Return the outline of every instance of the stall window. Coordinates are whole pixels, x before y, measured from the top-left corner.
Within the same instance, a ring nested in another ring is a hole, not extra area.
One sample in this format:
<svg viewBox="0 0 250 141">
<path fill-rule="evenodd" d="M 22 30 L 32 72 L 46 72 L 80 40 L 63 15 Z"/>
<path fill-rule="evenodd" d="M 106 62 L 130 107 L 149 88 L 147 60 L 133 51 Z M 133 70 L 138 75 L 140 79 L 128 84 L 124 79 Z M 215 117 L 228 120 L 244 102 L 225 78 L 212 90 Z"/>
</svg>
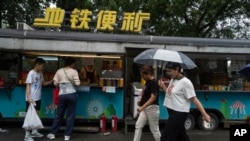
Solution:
<svg viewBox="0 0 250 141">
<path fill-rule="evenodd" d="M 34 68 L 34 63 L 35 59 L 39 57 L 39 58 L 43 58 L 46 62 L 46 66 L 43 73 L 45 81 L 47 81 L 52 80 L 54 75 L 58 68 L 58 57 L 54 56 L 43 56 L 27 55 L 23 55 L 22 58 L 22 65 L 21 70 L 19 74 L 19 79 L 18 83 L 20 84 L 24 84 L 26 79 L 26 77 L 29 71 Z"/>
<path fill-rule="evenodd" d="M 15 83 L 17 78 L 17 74 L 19 70 L 18 61 L 19 63 L 19 55 L 18 53 L 8 52 L 0 52 L 0 75 L 1 79 L 3 79 L 5 83 Z"/>
</svg>

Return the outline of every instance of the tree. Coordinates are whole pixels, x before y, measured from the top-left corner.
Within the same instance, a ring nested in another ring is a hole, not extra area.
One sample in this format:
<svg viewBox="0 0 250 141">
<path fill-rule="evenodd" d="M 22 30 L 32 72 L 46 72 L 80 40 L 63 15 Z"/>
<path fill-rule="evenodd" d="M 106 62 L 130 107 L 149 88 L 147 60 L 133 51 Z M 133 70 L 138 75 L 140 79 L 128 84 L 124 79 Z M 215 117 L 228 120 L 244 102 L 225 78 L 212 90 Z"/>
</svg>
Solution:
<svg viewBox="0 0 250 141">
<path fill-rule="evenodd" d="M 50 0 L 9 0 L 1 0 L 1 6 L 0 13 L 1 11 L 0 21 L 7 21 L 9 26 L 9 28 L 16 28 L 16 23 L 19 22 L 24 22 L 28 24 L 28 25 L 32 25 L 33 23 L 34 18 L 37 17 L 42 14 L 44 9 L 49 6 L 49 2 Z M 1 26 L 2 28 L 2 25 Z"/>
<path fill-rule="evenodd" d="M 249 17 L 249 9 L 250 3 L 246 0 L 151 0 L 149 1 L 145 1 L 144 6 L 144 10 L 149 10 L 151 14 L 151 25 L 155 27 L 155 35 L 172 36 L 177 36 L 200 37 L 235 38 L 235 34 L 240 31 L 243 27 L 249 26 L 249 21 L 246 20 L 241 22 L 241 24 L 230 24 L 230 20 L 234 19 L 238 22 L 238 19 L 245 18 Z"/>
</svg>

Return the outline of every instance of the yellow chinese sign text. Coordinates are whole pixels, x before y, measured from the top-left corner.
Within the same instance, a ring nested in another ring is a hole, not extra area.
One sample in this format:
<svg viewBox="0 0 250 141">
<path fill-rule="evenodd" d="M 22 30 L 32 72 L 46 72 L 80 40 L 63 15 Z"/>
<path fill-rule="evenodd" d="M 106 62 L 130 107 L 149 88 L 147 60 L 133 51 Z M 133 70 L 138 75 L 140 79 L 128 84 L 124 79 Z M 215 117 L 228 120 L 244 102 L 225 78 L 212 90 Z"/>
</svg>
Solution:
<svg viewBox="0 0 250 141">
<path fill-rule="evenodd" d="M 115 28 L 119 28 L 117 22 L 119 22 L 116 11 L 102 10 L 98 12 L 96 16 L 90 11 L 88 9 L 84 9 L 80 10 L 76 8 L 71 12 L 70 17 L 70 28 L 72 29 L 85 30 L 90 30 L 89 23 L 94 21 L 95 18 L 91 18 L 97 16 L 96 27 L 94 27 L 98 30 L 103 31 L 114 31 Z M 148 21 L 150 18 L 150 13 L 135 12 L 129 13 L 130 12 L 125 12 L 122 16 L 121 26 L 120 29 L 122 31 L 139 33 L 142 29 L 142 26 L 144 21 Z M 65 11 L 63 9 L 57 8 L 47 8 L 45 12 L 45 17 L 43 18 L 35 18 L 34 22 L 34 26 L 37 27 L 53 27 L 60 28 L 64 20 L 65 15 Z M 93 23 L 92 26 L 93 28 Z"/>
<path fill-rule="evenodd" d="M 35 18 L 34 22 L 34 26 L 39 27 L 61 27 L 62 22 L 63 23 L 65 12 L 65 10 L 58 8 L 47 8 L 45 11 L 45 17 L 43 18 Z"/>
<path fill-rule="evenodd" d="M 107 30 L 111 31 L 115 28 L 113 26 L 115 25 L 116 21 L 116 11 L 105 11 L 101 10 L 98 15 L 97 28 L 99 30 Z"/>
<path fill-rule="evenodd" d="M 123 31 L 129 31 L 140 32 L 141 30 L 143 21 L 149 20 L 150 18 L 150 14 L 148 13 L 138 13 L 132 12 L 134 13 L 125 13 L 123 19 L 123 21 L 121 29 Z"/>
<path fill-rule="evenodd" d="M 89 28 L 88 24 L 91 20 L 92 19 L 88 17 L 92 15 L 92 12 L 86 9 L 79 11 L 81 10 L 76 9 L 75 8 L 73 12 L 72 12 L 70 21 L 71 23 L 71 29 L 84 29 L 88 30 Z M 81 24 L 78 24 L 79 23 Z"/>
</svg>

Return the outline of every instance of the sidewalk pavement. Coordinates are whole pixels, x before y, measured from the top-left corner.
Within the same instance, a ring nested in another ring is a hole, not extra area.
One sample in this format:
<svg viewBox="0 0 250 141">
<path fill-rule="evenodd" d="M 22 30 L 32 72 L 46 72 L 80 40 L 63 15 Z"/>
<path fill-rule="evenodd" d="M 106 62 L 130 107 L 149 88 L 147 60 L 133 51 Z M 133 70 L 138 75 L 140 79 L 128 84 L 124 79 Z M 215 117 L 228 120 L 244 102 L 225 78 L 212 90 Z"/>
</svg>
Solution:
<svg viewBox="0 0 250 141">
<path fill-rule="evenodd" d="M 130 125 L 128 128 L 129 132 L 125 134 L 124 132 L 125 130 L 124 126 L 120 125 L 118 127 L 119 130 L 116 132 L 112 132 L 110 131 L 110 127 L 107 127 L 107 132 L 105 132 L 110 134 L 105 135 L 101 133 L 97 130 L 99 130 L 98 124 L 94 126 L 84 125 L 77 123 L 77 125 L 82 127 L 75 127 L 73 133 L 71 137 L 71 141 L 131 141 L 133 140 L 134 132 L 134 125 Z M 0 128 L 2 132 L 0 132 L 0 141 L 23 141 L 24 137 L 24 131 L 22 128 L 22 123 L 18 122 L 3 122 L 0 124 Z M 229 130 L 227 129 L 220 129 L 213 131 L 206 131 L 195 129 L 196 130 L 189 131 L 187 132 L 190 137 L 191 141 L 209 141 L 213 140 L 217 141 L 228 141 L 229 139 Z M 144 126 L 143 133 L 141 141 L 154 141 L 152 134 L 151 134 L 148 126 Z M 49 128 L 51 124 L 45 124 L 45 128 L 43 130 L 39 130 L 44 136 L 43 138 L 35 139 L 35 141 L 50 141 L 46 137 L 49 132 Z M 64 140 L 64 136 L 63 132 L 65 127 L 62 127 L 59 133 L 53 141 L 62 141 Z"/>
<path fill-rule="evenodd" d="M 130 132 L 125 134 L 123 130 L 120 130 L 116 132 L 110 132 L 110 134 L 106 135 L 104 135 L 98 132 L 94 133 L 95 132 L 89 133 L 91 132 L 76 132 L 75 130 L 72 136 L 71 141 L 132 141 L 134 133 Z M 229 132 L 228 130 L 220 129 L 221 130 L 209 131 L 195 130 L 189 131 L 187 132 L 190 137 L 191 141 L 212 141 L 210 140 L 219 141 L 229 141 Z M 17 126 L 15 127 L 11 127 L 3 128 L 8 130 L 8 132 L 1 132 L 0 135 L 0 141 L 23 141 L 24 137 L 24 131 L 21 127 Z M 154 141 L 153 137 L 150 132 L 147 130 L 143 132 L 143 133 L 141 141 Z M 48 135 L 48 130 L 43 130 L 40 132 L 44 134 L 44 138 L 35 139 L 35 141 L 50 141 L 50 140 L 46 138 L 47 133 Z M 63 134 L 62 130 L 57 136 L 57 138 L 51 141 L 62 141 L 64 140 Z"/>
<path fill-rule="evenodd" d="M 71 141 L 132 141 L 133 139 L 133 135 L 135 135 L 131 132 L 124 134 L 124 132 L 123 131 L 119 131 L 115 132 L 105 132 L 111 134 L 105 135 L 98 132 L 94 133 L 84 132 L 75 132 L 72 134 Z M 8 132 L 6 132 L 0 133 L 0 140 L 3 141 L 23 141 L 24 137 L 24 131 L 21 127 L 19 128 L 15 128 L 11 127 L 13 128 L 7 128 Z M 149 132 L 145 132 L 142 137 L 142 141 L 152 141 L 154 140 L 152 136 Z M 35 141 L 48 141 L 50 140 L 46 138 L 46 136 L 48 133 L 49 132 L 44 130 L 40 132 L 45 135 L 43 136 L 45 137 L 35 139 Z M 60 132 L 57 136 L 53 141 L 63 141 L 64 137 L 63 132 Z"/>
</svg>

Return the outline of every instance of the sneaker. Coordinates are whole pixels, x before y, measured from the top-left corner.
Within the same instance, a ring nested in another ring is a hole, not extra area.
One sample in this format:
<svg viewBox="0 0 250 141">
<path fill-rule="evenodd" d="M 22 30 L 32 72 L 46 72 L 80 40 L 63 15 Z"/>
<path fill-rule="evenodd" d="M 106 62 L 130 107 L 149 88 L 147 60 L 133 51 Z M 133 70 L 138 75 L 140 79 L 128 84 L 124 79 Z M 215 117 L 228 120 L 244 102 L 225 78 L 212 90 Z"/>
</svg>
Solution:
<svg viewBox="0 0 250 141">
<path fill-rule="evenodd" d="M 33 134 L 32 132 L 30 136 L 33 138 L 42 138 L 43 136 L 44 135 L 38 132 L 33 132 Z"/>
<path fill-rule="evenodd" d="M 48 139 L 55 139 L 55 135 L 51 133 L 50 132 L 47 136 Z"/>
<path fill-rule="evenodd" d="M 64 141 L 69 141 L 70 140 L 70 136 L 64 136 Z"/>
<path fill-rule="evenodd" d="M 34 141 L 34 139 L 32 137 L 28 135 L 29 136 L 25 136 L 24 141 Z"/>
</svg>

